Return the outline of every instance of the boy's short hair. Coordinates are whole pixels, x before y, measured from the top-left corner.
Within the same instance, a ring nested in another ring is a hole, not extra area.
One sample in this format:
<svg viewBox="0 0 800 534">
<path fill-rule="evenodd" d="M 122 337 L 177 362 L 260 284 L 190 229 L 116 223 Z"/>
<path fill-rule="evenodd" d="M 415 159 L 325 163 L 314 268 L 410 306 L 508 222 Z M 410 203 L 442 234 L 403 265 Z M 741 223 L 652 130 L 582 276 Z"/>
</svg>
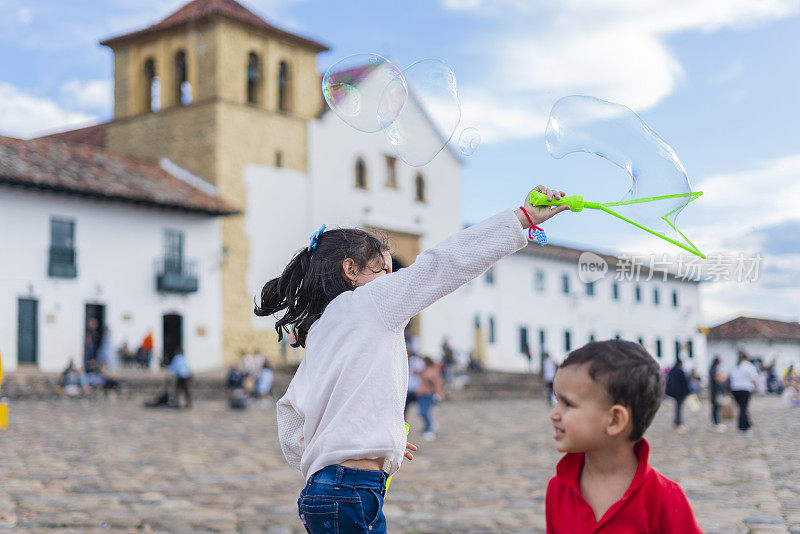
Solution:
<svg viewBox="0 0 800 534">
<path fill-rule="evenodd" d="M 560 366 L 562 368 L 570 365 L 587 364 L 590 378 L 604 386 L 613 403 L 625 406 L 631 411 L 632 429 L 629 438 L 633 441 L 638 441 L 652 422 L 664 396 L 664 380 L 659 365 L 651 355 L 638 343 L 614 339 L 610 340 L 591 342 L 571 352 Z"/>
</svg>

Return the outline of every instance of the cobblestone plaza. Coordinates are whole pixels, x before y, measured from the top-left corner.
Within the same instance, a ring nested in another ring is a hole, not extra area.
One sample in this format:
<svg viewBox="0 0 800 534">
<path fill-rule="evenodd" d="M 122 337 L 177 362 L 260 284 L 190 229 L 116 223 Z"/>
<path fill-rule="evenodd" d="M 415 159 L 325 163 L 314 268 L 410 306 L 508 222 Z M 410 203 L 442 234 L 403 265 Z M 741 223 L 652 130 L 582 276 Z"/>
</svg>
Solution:
<svg viewBox="0 0 800 534">
<path fill-rule="evenodd" d="M 0 435 L 0 528 L 21 532 L 263 532 L 281 534 L 304 532 L 296 511 L 296 498 L 302 484 L 301 476 L 285 464 L 277 439 L 274 407 L 254 406 L 243 412 L 230 411 L 222 401 L 200 401 L 188 412 L 145 410 L 137 400 L 108 400 L 18 401 L 11 405 L 11 427 Z M 450 401 L 435 409 L 440 428 L 437 441 L 424 443 L 412 427 L 411 439 L 421 447 L 414 461 L 406 463 L 390 487 L 385 507 L 390 531 L 406 533 L 536 533 L 545 531 L 544 508 L 545 489 L 559 455 L 553 448 L 546 404 L 539 400 Z M 776 398 L 756 398 L 752 408 L 755 429 L 751 436 L 713 432 L 705 410 L 687 414 L 689 433 L 678 436 L 671 431 L 671 406 L 664 405 L 647 435 L 652 447 L 652 465 L 683 486 L 705 533 L 800 533 L 800 410 L 784 407 Z M 420 425 L 414 412 L 411 425 Z"/>
</svg>

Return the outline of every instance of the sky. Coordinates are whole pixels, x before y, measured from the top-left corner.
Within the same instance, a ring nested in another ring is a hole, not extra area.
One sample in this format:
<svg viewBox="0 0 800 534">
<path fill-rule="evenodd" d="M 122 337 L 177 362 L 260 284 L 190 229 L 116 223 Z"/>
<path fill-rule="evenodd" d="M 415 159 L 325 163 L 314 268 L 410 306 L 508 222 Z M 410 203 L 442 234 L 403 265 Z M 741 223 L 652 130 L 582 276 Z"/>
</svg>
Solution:
<svg viewBox="0 0 800 534">
<path fill-rule="evenodd" d="M 758 271 L 741 280 L 701 283 L 703 318 L 710 326 L 742 314 L 798 321 L 800 293 L 800 111 L 800 3 L 795 0 L 475 0 L 410 0 L 403 2 L 288 0 L 249 0 L 241 3 L 274 24 L 327 44 L 332 49 L 317 58 L 320 72 L 344 57 L 359 53 L 380 53 L 402 68 L 427 57 L 445 60 L 456 74 L 462 110 L 461 127 L 477 127 L 483 140 L 473 155 L 464 158 L 462 204 L 464 222 L 476 222 L 502 209 L 518 206 L 527 191 L 540 183 L 598 201 L 621 200 L 631 179 L 620 169 L 595 156 L 578 153 L 554 160 L 547 152 L 543 136 L 551 106 L 560 98 L 571 94 L 589 95 L 628 106 L 672 147 L 686 168 L 693 190 L 705 193 L 682 212 L 677 225 L 715 263 L 759 254 Z M 110 119 L 112 111 L 112 54 L 98 41 L 155 23 L 185 3 L 181 0 L 0 0 L 0 133 L 24 138 Z M 680 249 L 607 215 L 588 211 L 565 214 L 545 223 L 550 242 L 647 259 L 656 254 L 671 254 L 677 265 Z"/>
</svg>

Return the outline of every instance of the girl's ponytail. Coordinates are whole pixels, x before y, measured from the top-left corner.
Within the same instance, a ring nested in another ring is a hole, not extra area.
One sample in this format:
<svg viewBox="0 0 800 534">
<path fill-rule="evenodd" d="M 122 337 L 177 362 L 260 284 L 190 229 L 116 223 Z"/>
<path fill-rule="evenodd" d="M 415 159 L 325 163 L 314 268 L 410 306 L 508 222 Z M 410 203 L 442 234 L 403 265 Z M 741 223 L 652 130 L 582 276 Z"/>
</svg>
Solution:
<svg viewBox="0 0 800 534">
<path fill-rule="evenodd" d="M 382 252 L 388 250 L 387 242 L 369 232 L 358 229 L 334 229 L 319 235 L 314 250 L 303 249 L 296 253 L 279 277 L 268 281 L 263 287 L 260 300 L 255 302 L 254 313 L 262 318 L 286 310 L 275 322 L 279 342 L 287 332 L 292 332 L 295 338 L 294 347 L 300 346 L 305 347 L 306 336 L 311 326 L 323 313 L 328 303 L 340 294 L 353 288 L 342 276 L 342 262 L 347 258 L 353 259 L 359 269 L 367 268 L 375 259 L 383 261 Z"/>
</svg>

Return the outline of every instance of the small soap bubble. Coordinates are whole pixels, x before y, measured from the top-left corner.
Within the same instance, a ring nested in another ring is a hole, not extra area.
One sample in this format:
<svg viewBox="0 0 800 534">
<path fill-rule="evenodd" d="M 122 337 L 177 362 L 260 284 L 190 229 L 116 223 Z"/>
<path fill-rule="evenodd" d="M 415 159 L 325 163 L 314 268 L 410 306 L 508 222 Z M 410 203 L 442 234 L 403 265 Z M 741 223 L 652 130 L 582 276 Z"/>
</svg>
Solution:
<svg viewBox="0 0 800 534">
<path fill-rule="evenodd" d="M 391 124 L 403 108 L 407 97 L 407 90 L 400 69 L 384 58 L 376 54 L 366 53 L 346 57 L 330 67 L 325 74 L 322 81 L 322 91 L 327 104 L 345 123 L 358 130 L 369 133 L 377 132 Z M 393 91 L 388 95 L 384 95 L 384 89 L 393 82 Z M 378 118 L 380 103 L 382 106 L 380 112 L 380 122 Z"/>
<path fill-rule="evenodd" d="M 417 62 L 405 69 L 384 88 L 378 108 L 378 118 L 388 141 L 395 154 L 406 163 L 412 166 L 422 166 L 428 163 L 445 147 L 452 137 L 460 121 L 461 111 L 457 90 L 455 74 L 445 62 L 433 59 L 426 59 Z M 402 105 L 398 105 L 405 94 Z"/>
<path fill-rule="evenodd" d="M 474 127 L 467 127 L 462 130 L 459 137 L 459 149 L 462 155 L 467 156 L 472 156 L 480 144 L 481 138 L 479 130 Z"/>
</svg>

